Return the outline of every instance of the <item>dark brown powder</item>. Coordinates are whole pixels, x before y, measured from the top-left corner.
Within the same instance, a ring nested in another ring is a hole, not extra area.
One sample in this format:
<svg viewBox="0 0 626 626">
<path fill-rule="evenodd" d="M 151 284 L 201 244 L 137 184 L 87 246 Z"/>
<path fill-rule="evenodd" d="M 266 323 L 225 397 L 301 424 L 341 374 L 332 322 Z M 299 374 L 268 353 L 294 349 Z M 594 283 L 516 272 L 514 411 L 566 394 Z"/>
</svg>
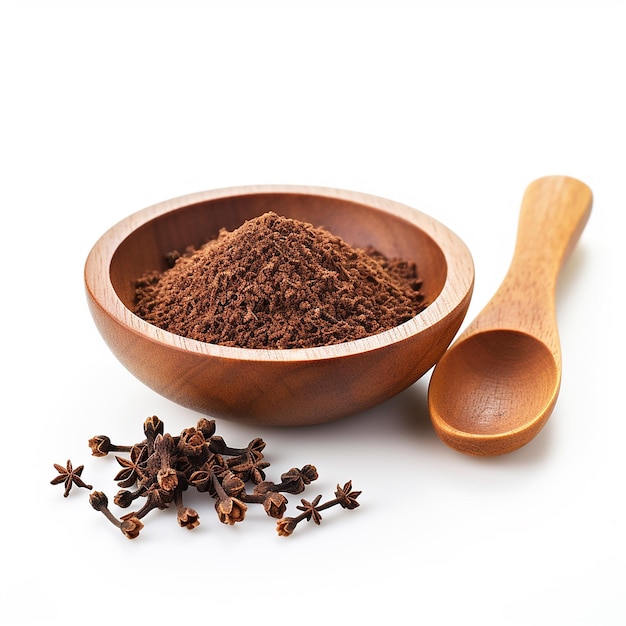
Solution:
<svg viewBox="0 0 626 626">
<path fill-rule="evenodd" d="M 425 308 L 415 263 L 388 259 L 373 249 L 354 248 L 327 230 L 269 212 L 246 222 L 234 231 L 221 230 L 217 238 L 196 249 L 170 255 L 171 267 L 165 271 L 146 274 L 137 281 L 135 313 L 146 321 L 169 332 L 200 341 L 234 347 L 270 349 L 309 348 L 346 342 L 379 333 L 407 321 Z"/>
</svg>

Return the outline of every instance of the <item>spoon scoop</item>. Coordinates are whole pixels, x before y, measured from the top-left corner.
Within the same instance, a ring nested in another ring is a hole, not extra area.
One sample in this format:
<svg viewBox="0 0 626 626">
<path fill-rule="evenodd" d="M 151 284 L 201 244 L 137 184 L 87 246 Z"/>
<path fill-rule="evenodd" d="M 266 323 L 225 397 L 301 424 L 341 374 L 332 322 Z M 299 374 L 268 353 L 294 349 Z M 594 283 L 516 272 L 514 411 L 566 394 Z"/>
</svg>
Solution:
<svg viewBox="0 0 626 626">
<path fill-rule="evenodd" d="M 541 429 L 554 409 L 561 384 L 562 357 L 556 318 L 555 293 L 559 271 L 582 233 L 591 212 L 592 192 L 583 182 L 565 176 L 549 176 L 534 181 L 527 187 L 521 205 L 515 249 L 511 263 L 503 281 L 491 300 L 459 336 L 439 361 L 431 376 L 428 392 L 429 413 L 436 433 L 445 444 L 463 453 L 478 456 L 493 456 L 511 452 L 528 443 Z"/>
</svg>

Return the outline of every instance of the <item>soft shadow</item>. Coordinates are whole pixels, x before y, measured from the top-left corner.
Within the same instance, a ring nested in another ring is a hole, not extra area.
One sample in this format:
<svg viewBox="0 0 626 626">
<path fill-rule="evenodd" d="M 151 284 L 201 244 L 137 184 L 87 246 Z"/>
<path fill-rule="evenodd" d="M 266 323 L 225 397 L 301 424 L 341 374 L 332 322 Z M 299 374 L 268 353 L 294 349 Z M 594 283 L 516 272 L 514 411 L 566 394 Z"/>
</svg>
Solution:
<svg viewBox="0 0 626 626">
<path fill-rule="evenodd" d="M 414 441 L 417 447 L 442 445 L 432 427 L 428 413 L 427 401 L 428 377 L 423 377 L 414 384 L 390 399 L 371 409 L 329 423 L 304 427 L 298 430 L 308 438 L 357 443 L 366 446 L 377 446 L 382 445 L 392 447 L 399 442 Z"/>
<path fill-rule="evenodd" d="M 328 423 L 298 427 L 267 427 L 264 434 L 269 442 L 277 439 L 306 441 L 308 445 L 337 450 L 356 447 L 363 449 L 393 449 L 398 444 L 414 443 L 415 449 L 427 454 L 431 461 L 444 464 L 449 461 L 452 467 L 457 465 L 509 468 L 526 467 L 543 463 L 553 454 L 554 432 L 549 421 L 533 440 L 521 448 L 508 454 L 492 457 L 483 457 L 467 455 L 449 447 L 441 441 L 433 429 L 428 412 L 428 378 L 422 378 L 410 387 L 389 400 L 369 410 Z M 558 408 L 551 419 L 558 419 Z"/>
<path fill-rule="evenodd" d="M 379 406 L 341 421 L 332 426 L 334 430 L 333 436 L 348 436 L 352 438 L 357 436 L 362 440 L 373 440 L 391 445 L 397 441 L 414 441 L 417 447 L 423 451 L 427 448 L 439 459 L 443 461 L 447 456 L 475 465 L 492 465 L 502 467 L 514 467 L 541 464 L 552 454 L 554 443 L 554 431 L 549 421 L 533 440 L 521 448 L 507 454 L 494 457 L 482 457 L 467 455 L 449 447 L 440 440 L 433 427 L 428 413 L 428 390 L 429 376 L 422 378 L 406 390 Z M 551 418 L 558 419 L 558 405 Z"/>
<path fill-rule="evenodd" d="M 580 303 L 580 286 L 581 280 L 586 280 L 586 274 L 591 273 L 592 266 L 590 262 L 591 256 L 590 250 L 586 246 L 579 244 L 572 252 L 570 258 L 567 259 L 561 270 L 557 283 L 556 294 L 557 306 L 561 305 L 566 306 L 568 299 Z"/>
<path fill-rule="evenodd" d="M 433 428 L 428 411 L 428 385 L 430 377 L 429 373 L 396 399 L 396 410 L 398 411 L 399 433 L 402 437 L 411 437 L 428 444 L 438 445 L 440 442 Z"/>
<path fill-rule="evenodd" d="M 316 425 L 297 427 L 297 434 L 308 439 L 351 442 L 374 443 L 383 440 L 387 443 L 400 439 L 422 439 L 434 435 L 429 421 L 427 407 L 427 389 L 425 383 L 421 380 L 390 399 L 368 410 L 330 422 Z M 293 431 L 292 427 L 276 427 L 269 430 L 283 435 Z"/>
</svg>

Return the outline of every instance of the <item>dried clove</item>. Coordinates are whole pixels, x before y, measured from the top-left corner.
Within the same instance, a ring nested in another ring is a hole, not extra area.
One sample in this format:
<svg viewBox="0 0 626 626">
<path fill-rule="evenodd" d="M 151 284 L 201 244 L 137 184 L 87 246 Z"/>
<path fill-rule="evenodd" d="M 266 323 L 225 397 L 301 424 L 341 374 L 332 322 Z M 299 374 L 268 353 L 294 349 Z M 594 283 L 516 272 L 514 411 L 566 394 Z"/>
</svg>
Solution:
<svg viewBox="0 0 626 626">
<path fill-rule="evenodd" d="M 92 451 L 92 455 L 99 457 L 106 456 L 110 452 L 127 452 L 130 450 L 130 446 L 120 446 L 112 443 L 109 437 L 104 435 L 99 435 L 91 438 L 88 443 Z"/>
<path fill-rule="evenodd" d="M 49 482 L 54 485 L 64 483 L 65 488 L 64 497 L 68 497 L 73 485 L 91 490 L 94 486 L 86 484 L 82 479 L 81 475 L 84 468 L 83 464 L 73 469 L 72 461 L 68 459 L 65 467 L 58 464 L 53 464 L 54 467 L 60 474 Z"/>
<path fill-rule="evenodd" d="M 256 437 L 244 448 L 227 445 L 222 437 L 215 435 L 215 421 L 202 417 L 194 427 L 186 428 L 176 436 L 166 432 L 162 421 L 155 415 L 144 420 L 143 429 L 144 439 L 131 445 L 113 444 L 107 435 L 92 437 L 88 443 L 94 457 L 102 457 L 114 452 L 127 452 L 128 456 L 114 456 L 121 468 L 114 477 L 119 489 L 112 502 L 121 509 L 127 509 L 141 499 L 139 507 L 117 518 L 110 510 L 107 496 L 101 490 L 90 493 L 90 505 L 99 511 L 129 539 L 137 538 L 144 527 L 143 519 L 152 511 L 175 507 L 178 526 L 192 530 L 200 524 L 199 512 L 185 504 L 185 493 L 190 487 L 212 499 L 219 521 L 230 526 L 245 520 L 249 505 L 260 504 L 268 516 L 277 519 L 277 533 L 282 536 L 289 536 L 302 520 L 321 522 L 321 511 L 336 505 L 350 510 L 359 506 L 357 499 L 361 492 L 353 491 L 351 481 L 337 488 L 334 499 L 320 504 L 321 495 L 310 502 L 303 499 L 297 509 L 303 512 L 295 517 L 284 517 L 288 504 L 285 494 L 298 494 L 319 477 L 315 466 L 308 464 L 300 468 L 292 468 L 281 475 L 279 482 L 268 481 L 265 470 L 271 465 L 264 457 L 265 441 Z M 74 468 L 69 460 L 65 468 L 55 464 L 59 476 L 52 480 L 52 484 L 65 483 L 67 496 L 73 484 L 91 489 L 80 477 L 84 466 Z"/>
<path fill-rule="evenodd" d="M 278 520 L 277 525 L 277 531 L 280 536 L 288 536 L 292 534 L 299 523 L 304 520 L 309 521 L 313 521 L 316 525 L 320 524 L 322 520 L 321 511 L 336 505 L 340 505 L 343 509 L 356 509 L 359 505 L 357 499 L 361 493 L 360 491 L 353 491 L 351 481 L 348 481 L 342 488 L 339 484 L 335 493 L 335 499 L 320 504 L 321 494 L 317 496 L 314 500 L 310 502 L 304 499 L 301 500 L 301 506 L 295 507 L 303 513 L 295 517 L 285 517 Z"/>
<path fill-rule="evenodd" d="M 95 491 L 90 496 L 89 500 L 91 505 L 94 509 L 103 513 L 106 518 L 122 531 L 124 535 L 130 539 L 134 539 L 138 536 L 144 525 L 137 517 L 133 516 L 127 519 L 123 519 L 117 520 L 108 507 L 108 498 L 103 492 Z"/>
</svg>

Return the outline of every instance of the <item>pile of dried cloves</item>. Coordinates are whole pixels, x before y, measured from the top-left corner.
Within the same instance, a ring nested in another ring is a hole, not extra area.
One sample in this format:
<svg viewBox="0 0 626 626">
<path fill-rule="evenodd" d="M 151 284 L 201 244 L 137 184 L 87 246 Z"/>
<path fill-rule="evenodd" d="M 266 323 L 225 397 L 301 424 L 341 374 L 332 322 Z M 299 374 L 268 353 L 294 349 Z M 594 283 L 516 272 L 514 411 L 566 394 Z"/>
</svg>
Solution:
<svg viewBox="0 0 626 626">
<path fill-rule="evenodd" d="M 112 453 L 126 453 L 127 456 L 114 456 L 121 467 L 114 479 L 120 489 L 114 497 L 114 504 L 126 510 L 138 499 L 143 503 L 140 507 L 118 518 L 110 510 L 107 496 L 101 491 L 92 491 L 89 498 L 91 506 L 102 513 L 130 539 L 137 538 L 144 526 L 142 519 L 153 509 L 163 510 L 175 505 L 178 525 L 191 530 L 199 525 L 199 513 L 184 504 L 184 494 L 190 487 L 205 493 L 214 500 L 218 519 L 225 524 L 231 525 L 244 520 L 249 504 L 262 504 L 267 515 L 277 520 L 276 529 L 280 536 L 290 536 L 303 519 L 320 525 L 322 511 L 336 505 L 352 510 L 359 506 L 357 499 L 361 492 L 353 490 L 351 481 L 337 487 L 334 498 L 322 503 L 320 494 L 311 501 L 302 499 L 297 509 L 301 512 L 293 517 L 285 517 L 288 501 L 284 494 L 299 494 L 319 476 L 313 464 L 291 469 L 280 476 L 280 483 L 267 480 L 265 471 L 270 465 L 264 458 L 265 441 L 255 438 L 244 448 L 234 448 L 227 445 L 222 437 L 215 434 L 215 421 L 203 418 L 193 427 L 185 429 L 176 437 L 164 432 L 164 423 L 155 415 L 143 421 L 144 440 L 132 445 L 115 445 L 108 436 L 101 435 L 90 438 L 89 443 L 93 457 L 102 457 Z M 81 476 L 84 466 L 74 467 L 69 459 L 66 466 L 53 464 L 58 473 L 50 484 L 64 484 L 66 498 L 74 485 L 92 490 L 93 486 L 85 483 Z"/>
</svg>

